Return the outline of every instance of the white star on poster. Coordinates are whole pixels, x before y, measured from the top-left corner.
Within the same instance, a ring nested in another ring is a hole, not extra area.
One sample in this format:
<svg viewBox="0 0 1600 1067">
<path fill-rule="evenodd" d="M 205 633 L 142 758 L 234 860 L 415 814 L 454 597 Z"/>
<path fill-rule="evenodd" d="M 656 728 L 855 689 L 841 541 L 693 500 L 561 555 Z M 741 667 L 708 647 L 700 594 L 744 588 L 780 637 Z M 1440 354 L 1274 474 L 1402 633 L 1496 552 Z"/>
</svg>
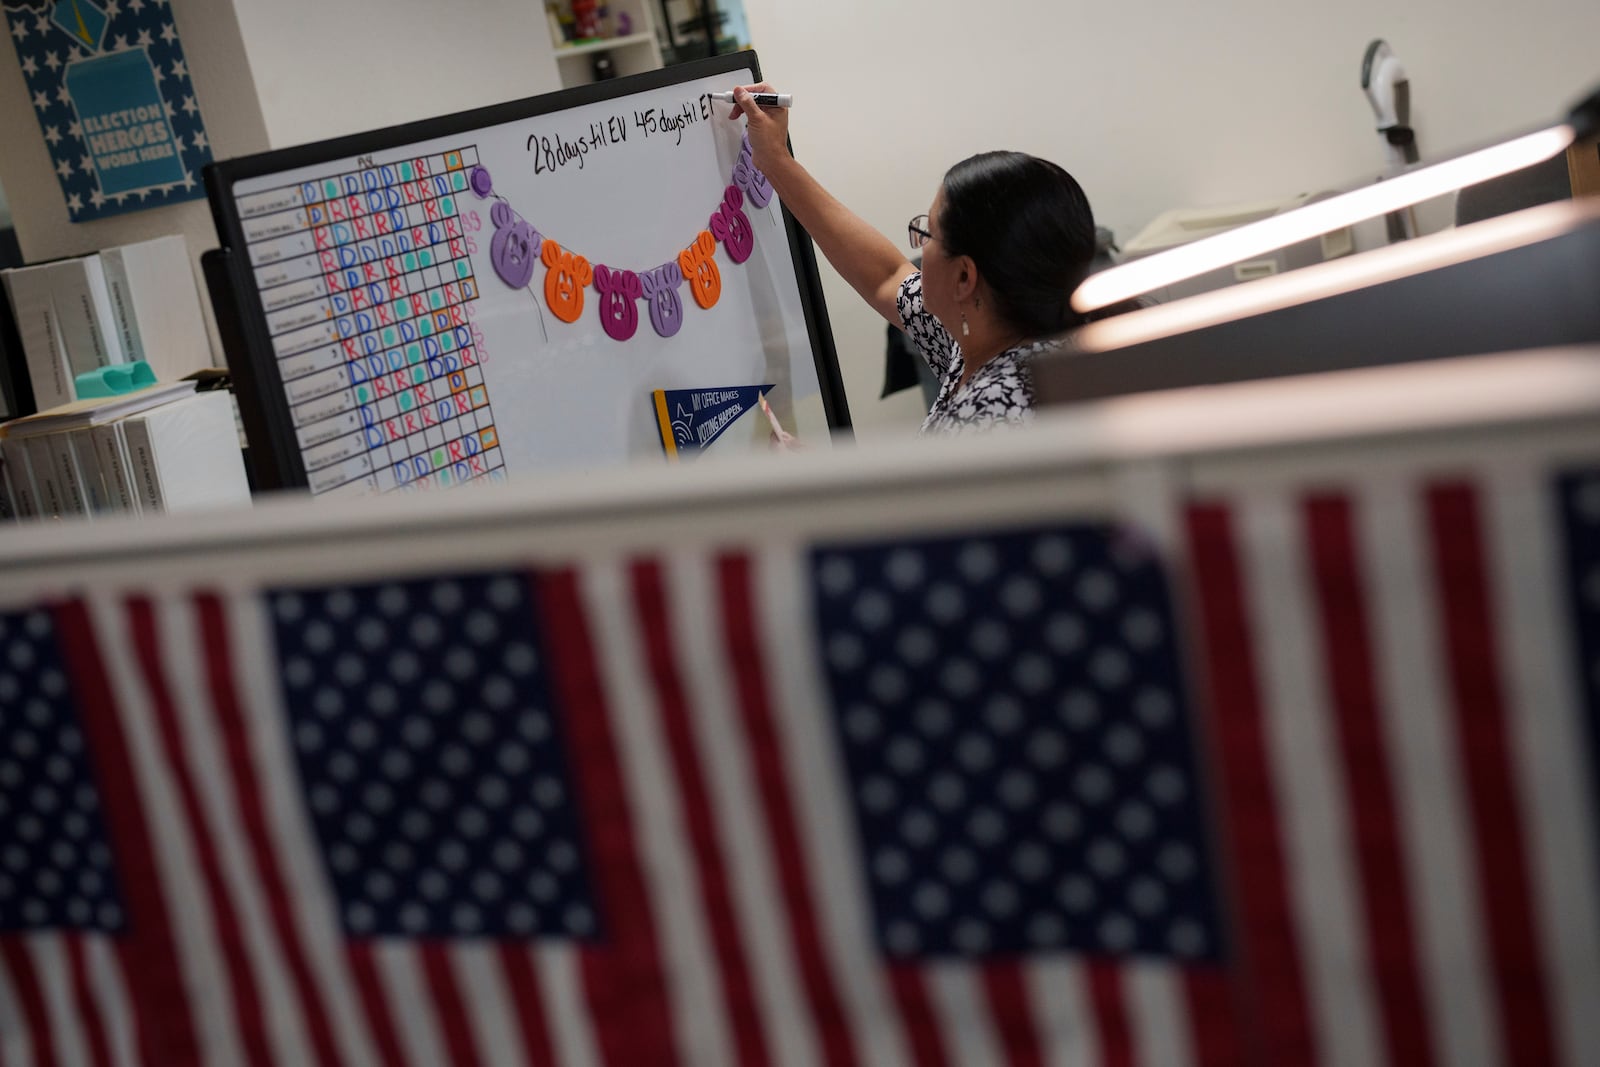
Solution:
<svg viewBox="0 0 1600 1067">
<path fill-rule="evenodd" d="M 86 173 L 92 173 L 94 169 L 94 162 L 92 156 L 86 154 L 82 158 L 80 165 L 81 169 Z"/>
<path fill-rule="evenodd" d="M 19 18 L 11 25 L 11 33 L 19 41 L 25 39 L 29 32 L 29 27 L 27 23 L 24 19 Z"/>
<path fill-rule="evenodd" d="M 81 199 L 78 194 L 74 193 L 68 197 L 67 204 L 71 213 L 74 214 L 81 212 L 83 207 Z"/>
<path fill-rule="evenodd" d="M 174 23 L 168 22 L 162 27 L 161 36 L 164 41 L 170 44 L 177 40 L 177 35 Z"/>
<path fill-rule="evenodd" d="M 128 10 L 137 13 L 141 12 L 143 10 L 144 4 L 143 0 L 128 0 Z"/>
<path fill-rule="evenodd" d="M 179 59 L 174 61 L 171 68 L 171 75 L 175 77 L 188 77 L 185 60 Z"/>
<path fill-rule="evenodd" d="M 209 147 L 207 136 L 204 130 L 199 130 L 193 135 L 192 140 L 193 146 L 198 149 L 205 149 Z"/>
<path fill-rule="evenodd" d="M 148 28 L 144 28 L 139 31 L 137 42 L 140 47 L 149 48 L 153 43 L 153 38 Z"/>
<path fill-rule="evenodd" d="M 182 108 L 186 114 L 195 114 L 198 110 L 198 105 L 193 95 L 185 95 Z"/>
<path fill-rule="evenodd" d="M 56 95 L 58 102 L 65 104 L 71 104 L 72 100 L 71 94 L 64 82 L 58 89 Z"/>
<path fill-rule="evenodd" d="M 120 5 L 117 0 L 106 0 L 103 6 L 108 19 L 114 19 L 120 12 Z"/>
<path fill-rule="evenodd" d="M 31 54 L 24 59 L 22 66 L 23 73 L 27 76 L 31 77 L 38 72 L 38 67 Z"/>
<path fill-rule="evenodd" d="M 166 118 L 170 120 L 174 117 L 174 110 L 169 100 L 163 99 L 162 104 Z"/>
<path fill-rule="evenodd" d="M 48 109 L 50 105 L 48 95 L 42 91 L 34 93 L 34 104 L 35 108 L 42 111 Z"/>
<path fill-rule="evenodd" d="M 75 120 L 68 126 L 68 136 L 74 139 L 82 140 L 83 132 L 80 122 Z"/>
<path fill-rule="evenodd" d="M 64 159 L 57 165 L 56 170 L 59 176 L 64 180 L 70 178 L 72 173 L 72 165 L 70 161 Z"/>
<path fill-rule="evenodd" d="M 114 39 L 111 51 L 121 51 L 128 50 L 130 46 L 129 38 L 125 35 L 120 35 Z"/>
<path fill-rule="evenodd" d="M 45 64 L 52 71 L 59 70 L 62 65 L 62 61 L 54 51 L 50 51 L 46 53 Z"/>
<path fill-rule="evenodd" d="M 45 129 L 45 138 L 52 147 L 56 145 L 61 141 L 62 136 L 58 129 L 54 126 L 47 126 Z"/>
<path fill-rule="evenodd" d="M 192 189 L 195 183 L 192 175 L 186 170 L 182 185 L 186 191 Z"/>
<path fill-rule="evenodd" d="M 34 27 L 39 33 L 44 34 L 48 33 L 51 27 L 48 16 L 42 15 L 38 19 Z"/>
</svg>

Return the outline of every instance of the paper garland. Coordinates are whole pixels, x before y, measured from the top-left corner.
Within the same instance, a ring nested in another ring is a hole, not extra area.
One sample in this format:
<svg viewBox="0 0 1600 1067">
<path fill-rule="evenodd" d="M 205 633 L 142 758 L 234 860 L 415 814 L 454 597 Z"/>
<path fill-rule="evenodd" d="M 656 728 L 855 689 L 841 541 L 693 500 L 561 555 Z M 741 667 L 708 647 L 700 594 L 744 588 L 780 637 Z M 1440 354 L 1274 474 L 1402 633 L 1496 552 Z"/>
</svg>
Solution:
<svg viewBox="0 0 1600 1067">
<path fill-rule="evenodd" d="M 695 304 L 709 311 L 720 299 L 723 280 L 714 256 L 719 242 L 734 265 L 746 262 L 753 253 L 755 236 L 745 205 L 764 210 L 774 195 L 769 180 L 753 163 L 751 144 L 746 134 L 722 200 L 694 241 L 666 263 L 638 272 L 595 264 L 544 236 L 515 212 L 506 199 L 494 194 L 492 177 L 482 165 L 473 168 L 469 184 L 479 199 L 495 198 L 490 214 L 495 230 L 490 246 L 490 262 L 503 283 L 516 290 L 530 285 L 536 261 L 545 265 L 544 298 L 554 316 L 567 324 L 578 321 L 584 311 L 586 290 L 592 283 L 599 299 L 601 323 L 608 337 L 627 342 L 637 331 L 640 317 L 636 301 L 646 299 L 651 327 L 663 338 L 673 337 L 683 326 L 683 303 L 679 290 L 686 281 Z"/>
</svg>

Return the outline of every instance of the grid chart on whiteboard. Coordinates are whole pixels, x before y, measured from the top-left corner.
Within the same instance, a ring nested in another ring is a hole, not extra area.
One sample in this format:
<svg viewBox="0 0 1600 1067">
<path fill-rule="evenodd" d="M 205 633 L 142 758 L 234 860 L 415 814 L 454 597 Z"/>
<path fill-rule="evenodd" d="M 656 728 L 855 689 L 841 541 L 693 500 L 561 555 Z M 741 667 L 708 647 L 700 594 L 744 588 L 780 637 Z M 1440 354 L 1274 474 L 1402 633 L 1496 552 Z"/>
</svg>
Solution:
<svg viewBox="0 0 1600 1067">
<path fill-rule="evenodd" d="M 446 485 L 478 478 L 504 478 L 504 464 L 471 320 L 478 294 L 459 199 L 469 191 L 468 174 L 479 159 L 474 145 L 437 154 L 364 165 L 358 169 L 237 197 L 249 257 L 312 493 L 352 490 L 377 491 Z"/>
</svg>

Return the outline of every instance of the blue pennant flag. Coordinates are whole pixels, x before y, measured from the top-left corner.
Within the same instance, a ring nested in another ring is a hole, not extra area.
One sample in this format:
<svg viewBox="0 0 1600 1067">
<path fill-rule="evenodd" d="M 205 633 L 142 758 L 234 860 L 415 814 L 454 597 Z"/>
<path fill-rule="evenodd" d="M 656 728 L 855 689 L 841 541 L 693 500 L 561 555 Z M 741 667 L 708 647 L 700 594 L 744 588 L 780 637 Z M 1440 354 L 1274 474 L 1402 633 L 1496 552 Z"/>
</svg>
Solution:
<svg viewBox="0 0 1600 1067">
<path fill-rule="evenodd" d="M 663 448 L 669 459 L 704 450 L 745 413 L 757 407 L 761 397 L 774 386 L 770 384 L 710 389 L 674 390 L 654 390 L 653 399 Z"/>
</svg>

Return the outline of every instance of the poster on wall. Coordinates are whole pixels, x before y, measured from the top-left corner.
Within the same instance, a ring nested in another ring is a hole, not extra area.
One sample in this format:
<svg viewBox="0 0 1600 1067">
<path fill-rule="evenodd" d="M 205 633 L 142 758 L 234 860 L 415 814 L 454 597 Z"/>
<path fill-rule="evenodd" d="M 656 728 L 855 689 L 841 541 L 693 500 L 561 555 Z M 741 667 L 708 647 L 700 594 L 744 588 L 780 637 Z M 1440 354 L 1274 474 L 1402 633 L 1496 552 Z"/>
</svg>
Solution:
<svg viewBox="0 0 1600 1067">
<path fill-rule="evenodd" d="M 6 24 L 73 223 L 205 197 L 199 172 L 213 158 L 168 0 L 0 0 Z"/>
</svg>

